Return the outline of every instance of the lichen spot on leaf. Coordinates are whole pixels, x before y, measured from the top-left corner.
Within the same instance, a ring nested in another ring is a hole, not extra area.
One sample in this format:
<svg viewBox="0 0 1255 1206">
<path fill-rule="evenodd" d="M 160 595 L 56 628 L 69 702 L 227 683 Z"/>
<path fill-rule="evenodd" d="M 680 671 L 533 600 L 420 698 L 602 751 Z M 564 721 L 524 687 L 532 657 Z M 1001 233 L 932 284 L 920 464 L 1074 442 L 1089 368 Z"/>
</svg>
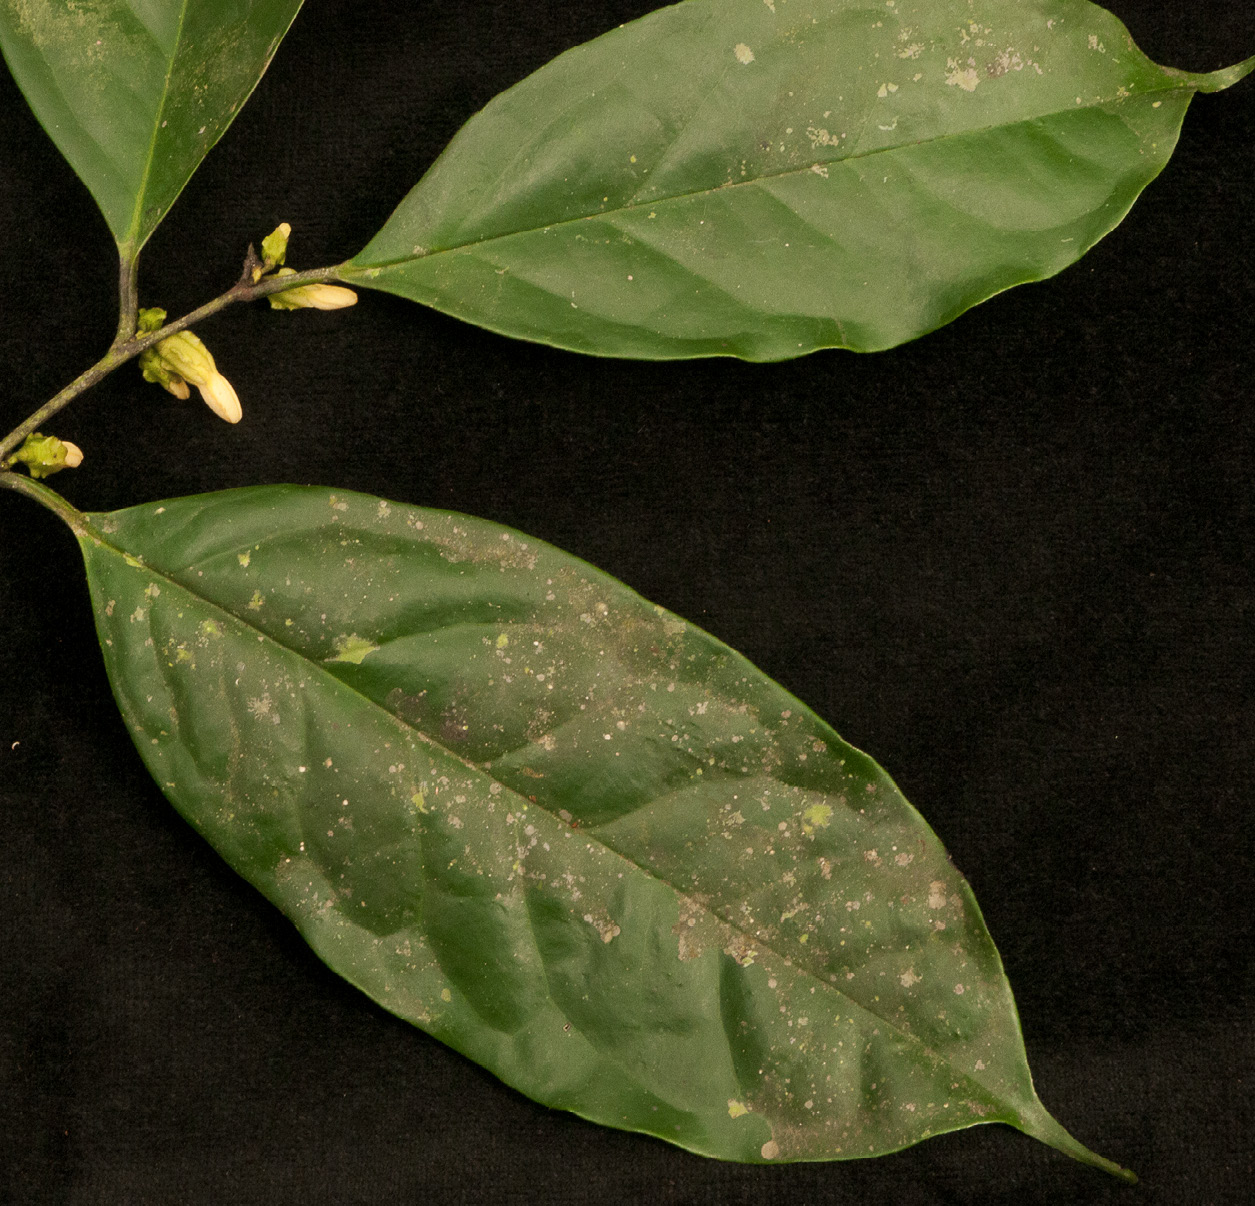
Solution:
<svg viewBox="0 0 1255 1206">
<path fill-rule="evenodd" d="M 360 665 L 368 654 L 378 649 L 378 645 L 353 633 L 337 637 L 334 643 L 335 655 L 327 659 L 327 662 L 340 662 Z"/>
</svg>

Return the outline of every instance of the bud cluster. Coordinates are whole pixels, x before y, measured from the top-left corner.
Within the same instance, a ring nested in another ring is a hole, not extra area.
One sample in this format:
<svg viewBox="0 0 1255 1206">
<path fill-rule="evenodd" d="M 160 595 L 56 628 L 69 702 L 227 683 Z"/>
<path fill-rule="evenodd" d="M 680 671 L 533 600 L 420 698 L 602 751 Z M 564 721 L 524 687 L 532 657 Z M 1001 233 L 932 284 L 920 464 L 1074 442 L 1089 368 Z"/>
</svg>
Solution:
<svg viewBox="0 0 1255 1206">
<path fill-rule="evenodd" d="M 178 398 L 187 399 L 190 395 L 189 386 L 195 386 L 215 414 L 233 424 L 241 420 L 242 410 L 238 396 L 228 380 L 218 371 L 213 357 L 200 339 L 190 331 L 184 330 L 168 336 L 139 354 L 139 364 L 145 380 L 159 385 Z M 348 288 L 318 283 L 297 285 L 268 295 L 271 307 L 279 311 L 311 308 L 323 310 L 339 309 L 356 304 L 357 295 Z M 247 267 L 255 284 L 268 277 L 277 278 L 296 275 L 293 269 L 283 267 L 292 226 L 284 222 L 262 240 L 262 257 L 260 261 L 250 246 Z M 166 311 L 153 307 L 139 310 L 136 334 L 142 335 L 161 330 L 166 320 Z"/>
<path fill-rule="evenodd" d="M 187 399 L 190 395 L 189 385 L 196 387 L 206 403 L 215 414 L 229 423 L 238 423 L 243 415 L 237 394 L 227 379 L 218 371 L 213 357 L 200 339 L 189 330 L 174 333 L 140 354 L 139 363 L 145 380 L 158 384 L 180 399 Z M 140 310 L 138 328 L 141 333 L 160 329 L 166 317 L 165 311 L 158 308 Z"/>
</svg>

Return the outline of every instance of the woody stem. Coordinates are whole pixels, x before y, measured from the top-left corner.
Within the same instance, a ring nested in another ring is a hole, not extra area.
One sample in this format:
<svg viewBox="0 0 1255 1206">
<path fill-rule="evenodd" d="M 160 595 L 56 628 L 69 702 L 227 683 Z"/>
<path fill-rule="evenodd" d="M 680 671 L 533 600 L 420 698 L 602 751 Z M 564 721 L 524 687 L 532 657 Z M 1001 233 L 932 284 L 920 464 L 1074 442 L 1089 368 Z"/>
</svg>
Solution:
<svg viewBox="0 0 1255 1206">
<path fill-rule="evenodd" d="M 113 343 L 103 357 L 22 422 L 0 441 L 0 472 L 12 464 L 11 454 L 25 439 L 79 396 L 121 365 L 167 337 L 196 324 L 237 302 L 248 302 L 301 285 L 340 280 L 336 267 L 313 269 L 278 277 L 268 277 L 254 283 L 247 271 L 234 286 L 218 297 L 156 331 L 135 335 L 135 318 L 137 311 L 135 280 L 135 264 L 133 260 L 122 265 L 120 287 L 120 313 L 118 331 Z"/>
</svg>

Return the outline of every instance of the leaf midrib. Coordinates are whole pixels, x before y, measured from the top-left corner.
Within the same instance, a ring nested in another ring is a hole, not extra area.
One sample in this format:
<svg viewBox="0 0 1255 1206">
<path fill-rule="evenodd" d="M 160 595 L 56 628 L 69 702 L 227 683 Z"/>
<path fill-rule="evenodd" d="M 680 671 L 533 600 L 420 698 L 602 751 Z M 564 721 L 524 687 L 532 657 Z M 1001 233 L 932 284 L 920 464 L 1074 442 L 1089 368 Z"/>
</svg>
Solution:
<svg viewBox="0 0 1255 1206">
<path fill-rule="evenodd" d="M 201 595 L 166 571 L 154 567 L 110 541 L 93 523 L 99 514 L 82 513 L 82 531 L 75 530 L 80 541 L 86 538 L 122 558 L 125 564 L 127 556 L 138 562 L 139 568 L 187 596 L 196 603 L 237 624 L 317 672 L 332 684 L 353 694 L 369 708 L 385 716 L 400 728 L 478 775 L 485 777 L 521 800 L 522 796 L 514 789 L 382 706 L 302 652 L 249 622 L 247 618 Z M 579 832 L 641 874 L 663 886 L 689 905 L 717 919 L 720 923 L 813 981 L 822 989 L 833 993 L 850 1006 L 952 1068 L 955 1074 L 1020 1114 L 1022 1108 L 1002 1091 L 989 1087 L 977 1076 L 957 1067 L 948 1055 L 935 1050 L 916 1035 L 855 1000 L 806 964 L 780 952 L 703 902 L 692 897 L 651 869 L 642 865 L 604 840 L 592 829 Z M 547 818 L 564 832 L 569 829 L 548 807 L 537 805 Z M 1017 1052 L 1018 1061 L 1024 1063 L 1022 1052 Z"/>
<path fill-rule="evenodd" d="M 1122 98 L 1117 96 L 1095 100 L 1081 106 L 1054 110 L 1010 121 L 959 131 L 945 132 L 910 142 L 903 142 L 828 159 L 816 158 L 812 165 L 759 175 L 751 179 L 731 181 L 713 186 L 571 216 L 550 223 L 487 235 L 451 246 L 367 264 L 360 264 L 354 259 L 339 266 L 343 276 L 362 276 L 462 251 L 496 241 L 535 234 L 597 218 L 611 217 L 650 207 L 666 205 L 812 173 L 814 164 L 825 166 L 846 164 L 913 149 L 952 139 L 971 137 L 1076 113 L 1081 113 L 1120 103 L 1172 92 L 1199 92 L 1198 86 L 1166 80 L 1162 87 L 1141 89 Z"/>
<path fill-rule="evenodd" d="M 156 153 L 156 148 L 162 127 L 161 122 L 169 98 L 171 81 L 182 40 L 184 23 L 191 0 L 183 0 L 179 13 L 178 25 L 163 84 L 161 100 L 154 116 L 154 123 L 142 177 L 124 247 L 129 249 L 133 257 L 139 250 L 137 243 L 142 223 L 145 199 Z"/>
</svg>

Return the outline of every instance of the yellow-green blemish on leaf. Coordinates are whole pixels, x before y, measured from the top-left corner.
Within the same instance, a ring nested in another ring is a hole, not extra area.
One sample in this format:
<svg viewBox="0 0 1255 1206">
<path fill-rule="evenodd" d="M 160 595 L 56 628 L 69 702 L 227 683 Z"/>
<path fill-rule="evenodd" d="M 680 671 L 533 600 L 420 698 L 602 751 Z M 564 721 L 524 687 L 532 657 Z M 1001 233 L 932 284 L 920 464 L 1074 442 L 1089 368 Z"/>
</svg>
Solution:
<svg viewBox="0 0 1255 1206">
<path fill-rule="evenodd" d="M 497 648 L 506 648 L 509 644 L 509 638 L 507 634 L 503 633 L 497 637 L 496 644 Z"/>
<path fill-rule="evenodd" d="M 750 1112 L 748 1107 L 742 1103 L 730 1098 L 728 1101 L 728 1111 L 729 1117 L 734 1119 L 746 1115 Z"/>
<path fill-rule="evenodd" d="M 264 599 L 260 591 L 255 590 L 251 599 L 247 606 L 253 610 L 258 610 L 264 605 Z"/>
<path fill-rule="evenodd" d="M 803 823 L 802 828 L 804 834 L 809 835 L 813 833 L 816 828 L 825 828 L 829 826 L 833 813 L 832 806 L 821 803 L 817 803 L 805 809 L 802 815 Z"/>
<path fill-rule="evenodd" d="M 425 802 L 425 798 L 422 792 L 419 791 L 412 794 L 411 801 L 415 806 L 419 812 L 424 814 L 428 811 Z"/>
<path fill-rule="evenodd" d="M 218 637 L 222 635 L 222 630 L 216 622 L 212 620 L 204 620 L 200 626 L 200 630 L 203 635 L 209 637 Z"/>
<path fill-rule="evenodd" d="M 334 645 L 336 652 L 335 656 L 325 659 L 329 662 L 342 662 L 360 665 L 366 656 L 378 648 L 376 644 L 354 633 L 336 638 Z"/>
<path fill-rule="evenodd" d="M 237 559 L 239 563 L 242 567 L 246 567 L 250 564 L 251 555 L 250 551 L 246 551 L 238 554 Z"/>
<path fill-rule="evenodd" d="M 441 999 L 447 1003 L 451 1002 L 451 992 L 447 987 L 441 990 Z"/>
</svg>

